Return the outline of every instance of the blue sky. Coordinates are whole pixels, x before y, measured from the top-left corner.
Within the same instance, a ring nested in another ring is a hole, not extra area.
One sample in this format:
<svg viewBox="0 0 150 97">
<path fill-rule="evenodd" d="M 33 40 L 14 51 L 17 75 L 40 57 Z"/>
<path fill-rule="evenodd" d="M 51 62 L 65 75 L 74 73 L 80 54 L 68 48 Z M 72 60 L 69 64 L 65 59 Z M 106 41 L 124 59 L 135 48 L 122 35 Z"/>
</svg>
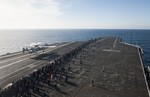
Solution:
<svg viewBox="0 0 150 97">
<path fill-rule="evenodd" d="M 24 28 L 31 29 L 42 29 L 61 28 L 81 28 L 86 29 L 84 28 L 92 29 L 96 28 L 97 29 L 150 29 L 150 0 L 0 0 L 0 28 L 3 29 L 14 29 L 22 29 L 20 28 L 26 29 Z"/>
</svg>

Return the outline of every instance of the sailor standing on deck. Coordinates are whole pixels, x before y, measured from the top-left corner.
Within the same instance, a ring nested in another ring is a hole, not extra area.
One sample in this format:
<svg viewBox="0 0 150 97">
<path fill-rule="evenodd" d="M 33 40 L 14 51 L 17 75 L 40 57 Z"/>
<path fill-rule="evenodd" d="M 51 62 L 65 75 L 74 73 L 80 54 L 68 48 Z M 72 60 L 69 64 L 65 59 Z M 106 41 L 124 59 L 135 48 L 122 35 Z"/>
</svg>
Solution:
<svg viewBox="0 0 150 97">
<path fill-rule="evenodd" d="M 25 48 L 23 46 L 23 55 L 25 52 Z"/>
<path fill-rule="evenodd" d="M 92 86 L 93 86 L 95 81 L 94 80 L 93 78 L 92 80 Z"/>
</svg>

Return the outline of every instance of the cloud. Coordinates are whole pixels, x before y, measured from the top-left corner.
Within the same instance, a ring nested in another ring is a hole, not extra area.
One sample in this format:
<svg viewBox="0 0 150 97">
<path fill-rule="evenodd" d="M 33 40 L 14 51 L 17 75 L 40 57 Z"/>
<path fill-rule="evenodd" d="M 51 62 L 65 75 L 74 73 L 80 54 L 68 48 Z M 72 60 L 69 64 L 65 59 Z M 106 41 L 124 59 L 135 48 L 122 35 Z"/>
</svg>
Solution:
<svg viewBox="0 0 150 97">
<path fill-rule="evenodd" d="M 45 22 L 48 20 L 50 21 L 54 18 L 58 17 L 62 15 L 61 7 L 61 3 L 56 0 L 0 0 L 0 28 L 15 27 L 21 27 L 34 26 L 38 25 L 39 26 L 45 23 L 45 25 L 47 25 L 49 24 Z"/>
<path fill-rule="evenodd" d="M 43 13 L 46 13 L 52 16 L 54 16 L 52 15 L 56 16 L 61 14 L 60 9 L 60 4 L 61 3 L 57 2 L 57 0 L 5 0 L 5 2 L 1 2 L 0 0 L 1 4 L 1 9 L 3 10 L 0 10 L 9 14 L 13 12 L 17 14 L 34 14 L 38 13 L 36 14 L 41 13 L 39 14 Z"/>
</svg>

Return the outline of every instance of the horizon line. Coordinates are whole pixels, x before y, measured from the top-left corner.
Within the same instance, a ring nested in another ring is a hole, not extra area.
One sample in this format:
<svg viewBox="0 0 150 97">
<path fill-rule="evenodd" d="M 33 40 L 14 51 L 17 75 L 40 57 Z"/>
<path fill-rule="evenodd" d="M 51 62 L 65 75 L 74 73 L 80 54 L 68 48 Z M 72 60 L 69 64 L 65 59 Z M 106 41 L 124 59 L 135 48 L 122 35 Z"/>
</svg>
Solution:
<svg viewBox="0 0 150 97">
<path fill-rule="evenodd" d="M 70 30 L 68 29 L 72 30 L 70 29 L 75 30 L 83 30 L 81 29 L 85 30 L 83 29 L 87 30 L 85 29 L 91 30 L 89 29 L 93 30 L 91 29 L 95 30 L 93 29 L 102 30 L 150 30 L 150 28 L 0 28 L 0 30 L 56 30 L 54 29 L 59 30 Z"/>
</svg>

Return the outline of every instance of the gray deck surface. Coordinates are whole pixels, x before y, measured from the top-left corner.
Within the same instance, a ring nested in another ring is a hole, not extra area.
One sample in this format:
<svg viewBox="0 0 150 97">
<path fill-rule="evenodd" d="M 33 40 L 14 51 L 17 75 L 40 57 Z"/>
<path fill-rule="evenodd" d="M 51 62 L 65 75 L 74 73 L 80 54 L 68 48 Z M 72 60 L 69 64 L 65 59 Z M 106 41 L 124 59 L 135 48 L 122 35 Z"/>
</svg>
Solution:
<svg viewBox="0 0 150 97">
<path fill-rule="evenodd" d="M 69 83 L 65 83 L 64 81 L 59 81 L 59 90 L 58 90 L 53 87 L 48 86 L 47 84 L 41 83 L 42 86 L 41 89 L 46 90 L 49 97 L 149 97 L 147 88 L 144 77 L 142 65 L 140 61 L 140 57 L 138 53 L 138 49 L 135 47 L 126 45 L 122 43 L 120 43 L 120 38 L 115 38 L 111 37 L 109 38 L 105 38 L 95 43 L 90 45 L 89 48 L 85 48 L 84 53 L 82 52 L 77 55 L 77 57 L 72 59 L 71 63 L 67 64 L 68 63 L 64 64 L 65 66 L 66 67 L 71 66 L 71 70 L 69 73 L 70 78 L 69 79 Z M 31 54 L 21 55 L 23 54 L 13 57 L 3 58 L 0 61 L 0 86 L 3 87 L 12 81 L 18 79 L 23 76 L 32 72 L 34 69 L 39 68 L 43 66 L 51 60 L 44 59 L 41 56 L 41 60 L 35 58 L 35 55 Z M 61 45 L 55 48 L 52 48 L 56 50 L 53 50 L 49 51 L 52 58 L 50 59 L 52 60 L 67 52 L 75 47 L 79 46 L 82 42 L 74 42 L 76 43 L 71 43 L 64 46 Z M 32 93 L 32 96 L 40 97 L 37 93 Z M 93 78 L 95 80 L 93 85 L 92 87 L 91 82 Z M 83 65 L 80 64 L 80 60 L 82 60 L 83 64 Z M 72 62 L 74 61 L 75 63 Z"/>
<path fill-rule="evenodd" d="M 15 81 L 24 76 L 32 72 L 36 69 L 46 65 L 52 60 L 54 60 L 54 59 L 59 57 L 65 53 L 68 52 L 74 48 L 80 45 L 83 42 L 72 42 L 74 43 L 69 43 L 61 44 L 57 46 L 54 48 L 50 48 L 46 50 L 45 51 L 44 53 L 41 51 L 40 51 L 36 54 L 27 54 L 29 53 L 25 54 L 20 53 L 22 52 L 16 54 L 12 54 L 3 56 L 0 56 L 0 88 L 2 88 L 6 86 L 8 84 L 13 81 Z M 48 54 L 46 56 L 38 58 L 36 58 L 42 54 Z M 49 55 L 50 57 L 50 58 L 48 57 Z"/>
</svg>

